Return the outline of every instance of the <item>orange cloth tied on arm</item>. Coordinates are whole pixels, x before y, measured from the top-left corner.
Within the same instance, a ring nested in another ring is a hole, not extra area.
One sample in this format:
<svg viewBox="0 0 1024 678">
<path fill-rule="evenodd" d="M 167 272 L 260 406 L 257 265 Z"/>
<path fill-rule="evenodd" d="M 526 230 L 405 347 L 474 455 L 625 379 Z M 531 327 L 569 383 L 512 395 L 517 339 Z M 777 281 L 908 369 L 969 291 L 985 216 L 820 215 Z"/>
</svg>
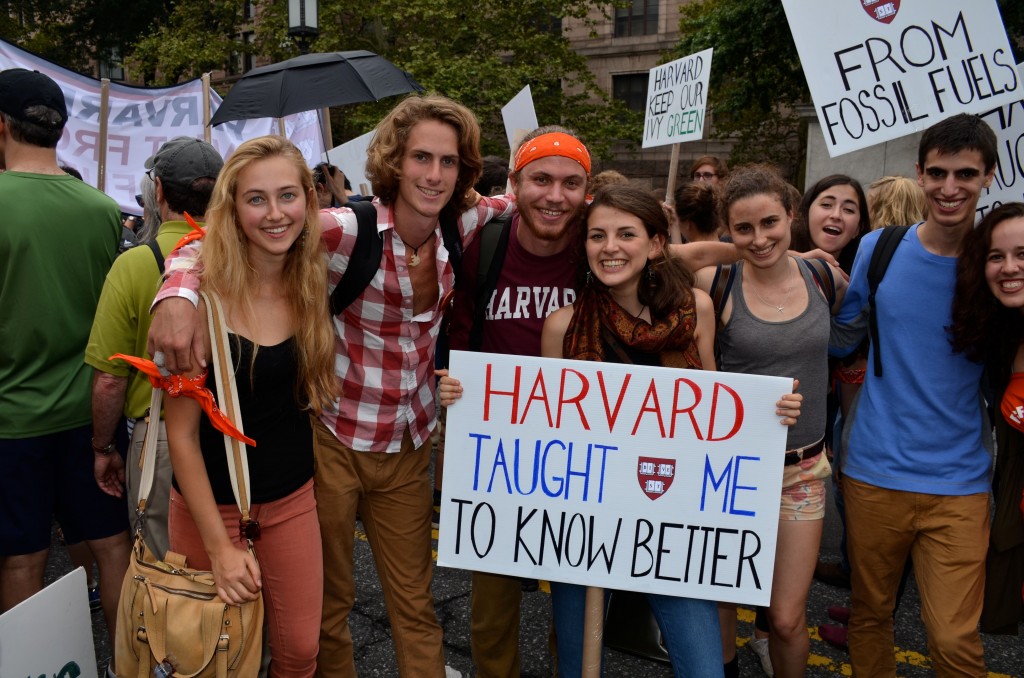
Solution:
<svg viewBox="0 0 1024 678">
<path fill-rule="evenodd" d="M 109 360 L 121 359 L 147 375 L 153 388 L 163 389 L 170 397 L 184 396 L 196 400 L 207 415 L 214 428 L 223 433 L 249 445 L 255 447 L 256 442 L 239 431 L 218 407 L 210 390 L 205 386 L 208 369 L 192 378 L 181 375 L 162 376 L 154 361 L 118 353 L 110 357 Z"/>
</svg>

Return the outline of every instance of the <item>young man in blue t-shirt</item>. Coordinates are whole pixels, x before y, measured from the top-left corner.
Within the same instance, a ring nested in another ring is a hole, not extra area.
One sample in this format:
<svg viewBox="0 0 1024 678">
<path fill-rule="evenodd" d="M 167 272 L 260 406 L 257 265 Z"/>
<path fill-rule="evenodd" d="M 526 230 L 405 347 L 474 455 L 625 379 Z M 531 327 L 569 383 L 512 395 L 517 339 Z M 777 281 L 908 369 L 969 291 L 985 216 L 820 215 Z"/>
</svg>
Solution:
<svg viewBox="0 0 1024 678">
<path fill-rule="evenodd" d="M 948 338 L 957 261 L 963 235 L 973 227 L 979 194 L 992 182 L 997 156 L 994 132 L 976 115 L 959 114 L 931 126 L 920 139 L 917 180 L 925 193 L 927 218 L 904 234 L 875 296 L 879 342 L 871 345 L 866 378 L 847 429 L 847 456 L 842 470 L 851 564 L 852 606 L 848 642 L 855 676 L 896 676 L 891 621 L 896 590 L 908 555 L 912 557 L 933 664 L 938 675 L 986 676 L 978 625 L 984 589 L 984 564 L 989 532 L 988 480 L 991 442 L 979 388 L 983 367 L 954 352 Z M 841 310 L 833 323 L 832 353 L 842 356 L 854 350 L 865 334 L 868 306 L 867 272 L 880 231 L 863 238 Z M 874 374 L 874 353 L 880 349 L 884 376 Z"/>
</svg>

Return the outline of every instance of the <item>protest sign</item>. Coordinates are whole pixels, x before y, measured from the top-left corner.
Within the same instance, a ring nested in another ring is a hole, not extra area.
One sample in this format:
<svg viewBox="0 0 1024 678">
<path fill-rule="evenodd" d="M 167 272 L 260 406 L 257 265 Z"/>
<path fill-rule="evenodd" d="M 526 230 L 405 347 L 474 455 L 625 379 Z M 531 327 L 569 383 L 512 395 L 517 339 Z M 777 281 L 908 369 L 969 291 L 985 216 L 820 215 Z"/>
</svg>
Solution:
<svg viewBox="0 0 1024 678">
<path fill-rule="evenodd" d="M 166 141 L 177 136 L 188 136 L 202 139 L 204 135 L 203 90 L 201 80 L 195 80 L 168 88 L 143 88 L 113 83 L 109 85 L 106 145 L 101 149 L 100 119 L 101 111 L 101 82 L 64 68 L 0 40 L 0 69 L 21 68 L 36 70 L 52 78 L 61 88 L 65 96 L 69 117 L 57 149 L 59 162 L 78 169 L 86 182 L 97 187 L 100 156 L 105 155 L 106 169 L 103 190 L 118 202 L 123 212 L 137 214 L 141 212 L 135 200 L 144 171 L 144 162 Z M 211 130 L 211 143 L 225 159 L 242 141 L 268 134 L 278 134 L 279 128 L 275 118 L 230 121 Z M 316 163 L 324 148 L 316 111 L 309 111 L 285 118 L 286 135 L 295 143 L 311 166 Z M 210 92 L 211 111 L 215 111 L 222 99 L 214 92 Z"/>
<path fill-rule="evenodd" d="M 959 0 L 933 0 L 929 2 L 901 2 L 897 0 L 782 0 L 831 158 L 919 131 L 958 112 L 981 113 L 1019 100 L 1024 92 L 995 0 L 975 0 L 968 6 Z"/>
<path fill-rule="evenodd" d="M 983 119 L 991 126 L 997 137 L 998 159 L 993 181 L 989 188 L 983 190 L 977 206 L 977 219 L 981 219 L 992 209 L 1004 203 L 1015 201 L 1024 201 L 1024 91 L 1020 99 L 1012 103 L 982 114 Z M 1019 76 L 1024 77 L 1024 64 L 1019 64 L 1017 68 Z"/>
<path fill-rule="evenodd" d="M 792 389 L 792 379 L 653 367 L 452 351 L 451 374 L 463 385 L 464 396 L 448 410 L 438 565 L 602 587 L 735 602 L 767 605 L 770 600 L 786 432 L 774 410 L 780 395 Z"/>
<path fill-rule="evenodd" d="M 510 149 L 515 150 L 523 137 L 539 126 L 531 91 L 530 86 L 526 85 L 523 89 L 512 98 L 501 110 L 505 130 Z"/>
<path fill-rule="evenodd" d="M 709 49 L 650 69 L 642 148 L 647 148 L 701 139 L 704 133 L 707 96 L 713 49 Z"/>
<path fill-rule="evenodd" d="M 11 677 L 96 678 L 96 663 L 85 570 L 78 568 L 0 616 L 0 676 Z"/>
</svg>

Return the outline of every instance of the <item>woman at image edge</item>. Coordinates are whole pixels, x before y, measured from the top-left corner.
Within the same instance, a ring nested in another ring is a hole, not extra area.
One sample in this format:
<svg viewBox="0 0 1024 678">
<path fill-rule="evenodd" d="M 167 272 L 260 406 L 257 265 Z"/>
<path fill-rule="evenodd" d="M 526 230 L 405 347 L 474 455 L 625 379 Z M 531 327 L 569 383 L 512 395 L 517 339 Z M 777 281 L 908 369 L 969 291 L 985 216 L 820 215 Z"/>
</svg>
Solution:
<svg viewBox="0 0 1024 678">
<path fill-rule="evenodd" d="M 166 425 L 174 476 L 169 513 L 170 547 L 187 557 L 190 567 L 212 570 L 220 597 L 235 605 L 257 598 L 262 589 L 267 616 L 272 677 L 313 676 L 316 666 L 322 599 L 321 542 L 313 492 L 313 458 L 310 414 L 334 400 L 333 335 L 327 309 L 326 269 L 317 217 L 317 205 L 311 174 L 298 150 L 283 137 L 267 136 L 243 143 L 225 163 L 213 192 L 201 254 L 202 290 L 216 292 L 224 307 L 244 429 L 258 444 L 248 448 L 252 518 L 260 523 L 261 536 L 252 543 L 258 559 L 253 559 L 239 531 L 239 515 L 230 481 L 222 435 L 213 429 L 195 401 L 182 398 L 165 399 Z M 210 336 L 205 336 L 206 350 L 210 356 Z M 212 371 L 207 384 L 214 391 Z"/>
<path fill-rule="evenodd" d="M 830 466 L 822 447 L 825 433 L 830 307 L 823 293 L 815 286 L 808 267 L 789 254 L 793 206 L 788 186 L 771 166 L 755 165 L 735 170 L 720 189 L 720 211 L 739 256 L 734 273 L 734 285 L 721 313 L 719 337 L 722 370 L 731 372 L 792 377 L 798 381 L 805 396 L 802 417 L 788 432 L 787 449 L 800 455 L 784 467 L 774 579 L 768 615 L 770 624 L 769 651 L 776 678 L 804 676 L 809 652 L 809 639 L 806 623 L 806 603 L 819 550 L 825 506 L 825 480 L 830 474 Z M 722 604 L 721 608 L 722 642 L 734 648 L 736 633 L 735 606 Z M 714 267 L 697 272 L 698 286 L 709 291 L 715 272 Z M 845 278 L 835 269 L 836 305 L 845 290 Z"/>
<path fill-rule="evenodd" d="M 708 295 L 692 288 L 693 275 L 676 258 L 665 255 L 669 223 L 658 201 L 641 189 L 621 185 L 607 187 L 598 192 L 590 206 L 576 247 L 578 260 L 586 263 L 587 275 L 576 303 L 553 313 L 545 323 L 542 336 L 542 354 L 547 357 L 714 370 L 714 315 Z M 676 676 L 722 676 L 722 662 L 715 602 L 648 593 L 648 600 L 661 628 Z M 558 673 L 564 678 L 575 678 L 581 674 L 585 587 L 552 581 L 552 597 L 558 646 Z M 776 404 L 785 424 L 792 424 L 799 415 L 802 396 L 788 393 Z M 459 382 L 445 375 L 441 382 L 441 403 L 448 405 L 463 394 Z"/>
<path fill-rule="evenodd" d="M 953 348 L 978 361 L 987 361 L 987 375 L 994 392 L 993 402 L 1001 411 L 994 413 L 997 451 L 992 483 L 995 504 L 986 569 L 984 607 L 981 618 L 982 630 L 998 633 L 1015 633 L 1021 618 L 1021 596 L 1024 583 L 1024 448 L 1024 406 L 1024 202 L 1004 204 L 988 213 L 975 229 L 966 235 L 958 262 L 956 290 L 952 310 L 953 324 L 951 330 Z"/>
</svg>

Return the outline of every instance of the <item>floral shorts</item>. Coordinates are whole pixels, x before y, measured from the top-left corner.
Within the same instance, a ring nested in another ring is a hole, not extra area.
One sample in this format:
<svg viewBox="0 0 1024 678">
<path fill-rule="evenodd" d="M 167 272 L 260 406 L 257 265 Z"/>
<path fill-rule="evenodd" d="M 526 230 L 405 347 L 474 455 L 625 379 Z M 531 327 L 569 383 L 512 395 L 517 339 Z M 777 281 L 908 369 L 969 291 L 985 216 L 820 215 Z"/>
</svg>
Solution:
<svg viewBox="0 0 1024 678">
<path fill-rule="evenodd" d="M 804 459 L 798 463 L 784 467 L 779 520 L 822 520 L 825 513 L 825 486 L 824 479 L 831 476 L 831 468 L 827 457 L 823 452 L 812 457 Z"/>
</svg>

